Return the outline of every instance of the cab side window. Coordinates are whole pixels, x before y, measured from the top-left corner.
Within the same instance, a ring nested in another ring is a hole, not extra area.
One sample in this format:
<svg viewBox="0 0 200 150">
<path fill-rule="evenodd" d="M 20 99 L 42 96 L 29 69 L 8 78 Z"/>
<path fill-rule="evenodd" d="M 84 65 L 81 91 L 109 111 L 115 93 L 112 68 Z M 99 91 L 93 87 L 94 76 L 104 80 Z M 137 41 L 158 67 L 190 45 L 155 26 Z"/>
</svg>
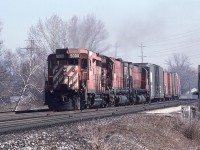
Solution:
<svg viewBox="0 0 200 150">
<path fill-rule="evenodd" d="M 52 63 L 50 59 L 48 62 L 49 67 L 48 65 L 49 70 L 50 69 L 52 69 Z"/>
<path fill-rule="evenodd" d="M 49 60 L 48 63 L 48 65 L 49 69 L 53 69 L 54 66 L 58 64 L 55 63 L 57 62 L 53 60 Z"/>
<path fill-rule="evenodd" d="M 88 65 L 87 63 L 87 59 L 82 59 L 81 62 L 81 68 L 83 69 L 87 69 Z"/>
</svg>

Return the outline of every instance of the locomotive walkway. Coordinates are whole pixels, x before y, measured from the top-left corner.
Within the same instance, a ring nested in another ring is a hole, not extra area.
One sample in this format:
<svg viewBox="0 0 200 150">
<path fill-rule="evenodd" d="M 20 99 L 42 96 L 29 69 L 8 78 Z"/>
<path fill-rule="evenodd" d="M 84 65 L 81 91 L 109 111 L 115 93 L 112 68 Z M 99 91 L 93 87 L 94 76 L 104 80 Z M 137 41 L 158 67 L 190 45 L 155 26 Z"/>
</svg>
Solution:
<svg viewBox="0 0 200 150">
<path fill-rule="evenodd" d="M 135 113 L 144 111 L 157 109 L 171 107 L 180 105 L 184 105 L 192 103 L 197 102 L 196 100 L 174 100 L 176 101 L 171 101 L 161 102 L 143 105 L 134 105 L 117 107 L 103 108 L 95 109 L 91 109 L 79 111 L 72 111 L 54 112 L 48 111 L 44 112 L 20 113 L 14 114 L 16 113 L 2 114 L 1 113 L 0 122 L 0 134 L 2 134 L 28 129 L 34 129 L 42 127 L 46 127 L 54 125 L 62 124 L 66 123 L 83 121 L 87 120 L 96 119 L 107 117 L 110 117 L 120 115 Z"/>
</svg>

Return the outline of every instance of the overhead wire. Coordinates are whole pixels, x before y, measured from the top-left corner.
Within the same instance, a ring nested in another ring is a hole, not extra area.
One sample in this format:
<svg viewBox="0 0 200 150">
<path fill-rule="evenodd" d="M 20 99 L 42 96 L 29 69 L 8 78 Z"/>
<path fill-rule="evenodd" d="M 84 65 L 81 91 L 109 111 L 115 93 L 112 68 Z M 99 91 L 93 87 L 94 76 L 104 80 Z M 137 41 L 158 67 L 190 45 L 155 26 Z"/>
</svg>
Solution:
<svg viewBox="0 0 200 150">
<path fill-rule="evenodd" d="M 168 39 L 168 41 L 162 41 L 162 44 L 146 44 L 148 48 L 149 47 L 159 47 L 164 46 L 168 48 L 164 48 L 158 49 L 157 48 L 153 50 L 152 49 L 147 52 L 152 56 L 157 56 L 157 55 L 161 56 L 162 54 L 166 54 L 172 52 L 170 53 L 174 53 L 174 49 L 180 51 L 182 51 L 184 49 L 194 47 L 199 45 L 200 43 L 200 37 L 198 38 L 199 37 L 195 35 L 197 37 L 193 38 L 193 37 L 189 39 L 187 38 L 183 38 L 186 37 L 193 35 L 194 33 L 197 34 L 199 32 L 198 36 L 199 35 L 200 35 L 200 31 L 199 27 L 198 30 L 194 30 L 183 33 L 182 34 L 174 35 L 174 37 L 171 36 L 170 38 L 165 38 Z M 175 42 L 174 41 L 175 39 L 179 38 L 177 39 L 183 39 L 183 40 Z M 172 40 L 169 41 L 169 39 L 170 39 Z"/>
<path fill-rule="evenodd" d="M 168 41 L 181 38 L 189 36 L 191 36 L 191 34 L 195 34 L 200 33 L 200 28 L 197 28 L 199 29 L 193 30 L 179 34 L 170 35 L 170 37 L 162 38 L 157 39 L 159 40 L 155 40 L 149 43 L 147 42 L 146 44 L 150 46 L 156 44 L 160 43 L 164 43 Z"/>
<path fill-rule="evenodd" d="M 199 37 L 197 37 L 190 39 L 186 39 L 182 41 L 180 41 L 174 42 L 176 41 L 171 41 L 167 43 L 161 44 L 157 44 L 151 45 L 145 44 L 149 47 L 158 47 L 163 46 L 176 45 L 185 44 L 189 42 L 200 42 L 200 40 L 196 39 Z"/>
</svg>

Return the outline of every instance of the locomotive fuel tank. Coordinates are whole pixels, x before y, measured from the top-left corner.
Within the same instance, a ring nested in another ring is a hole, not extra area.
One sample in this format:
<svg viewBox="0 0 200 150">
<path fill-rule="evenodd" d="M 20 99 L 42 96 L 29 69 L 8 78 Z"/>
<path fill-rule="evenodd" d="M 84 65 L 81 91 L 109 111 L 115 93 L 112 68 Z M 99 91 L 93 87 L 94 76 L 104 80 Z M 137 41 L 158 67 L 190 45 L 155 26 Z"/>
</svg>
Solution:
<svg viewBox="0 0 200 150">
<path fill-rule="evenodd" d="M 143 96 L 145 95 L 137 95 L 137 103 L 141 103 L 139 104 L 144 103 L 146 102 L 146 97 Z"/>
<path fill-rule="evenodd" d="M 99 97 L 95 97 L 97 98 L 94 98 L 94 100 L 91 105 L 91 107 L 96 108 L 102 107 L 103 103 L 103 99 Z"/>
<path fill-rule="evenodd" d="M 126 96 L 124 95 L 121 95 L 117 96 L 115 104 L 116 106 L 129 104 L 130 102 Z"/>
</svg>

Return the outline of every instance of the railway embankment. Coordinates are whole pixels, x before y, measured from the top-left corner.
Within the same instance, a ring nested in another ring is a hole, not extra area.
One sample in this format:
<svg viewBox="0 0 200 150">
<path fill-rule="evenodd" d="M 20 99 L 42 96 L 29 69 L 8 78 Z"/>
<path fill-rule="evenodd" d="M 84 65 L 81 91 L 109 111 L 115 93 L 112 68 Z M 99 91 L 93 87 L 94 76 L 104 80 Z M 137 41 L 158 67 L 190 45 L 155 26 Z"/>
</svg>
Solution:
<svg viewBox="0 0 200 150">
<path fill-rule="evenodd" d="M 58 126 L 54 126 L 32 130 L 28 130 L 15 133 L 0 135 L 0 149 L 69 149 L 136 149 L 146 149 L 150 150 L 161 149 L 175 149 L 190 150 L 200 149 L 200 121 L 196 118 L 186 118 L 181 115 L 180 106 L 179 107 L 159 109 L 160 110 L 149 111 L 146 113 L 141 113 L 129 115 L 118 116 L 88 121 L 81 121 L 74 123 L 67 124 Z"/>
</svg>

